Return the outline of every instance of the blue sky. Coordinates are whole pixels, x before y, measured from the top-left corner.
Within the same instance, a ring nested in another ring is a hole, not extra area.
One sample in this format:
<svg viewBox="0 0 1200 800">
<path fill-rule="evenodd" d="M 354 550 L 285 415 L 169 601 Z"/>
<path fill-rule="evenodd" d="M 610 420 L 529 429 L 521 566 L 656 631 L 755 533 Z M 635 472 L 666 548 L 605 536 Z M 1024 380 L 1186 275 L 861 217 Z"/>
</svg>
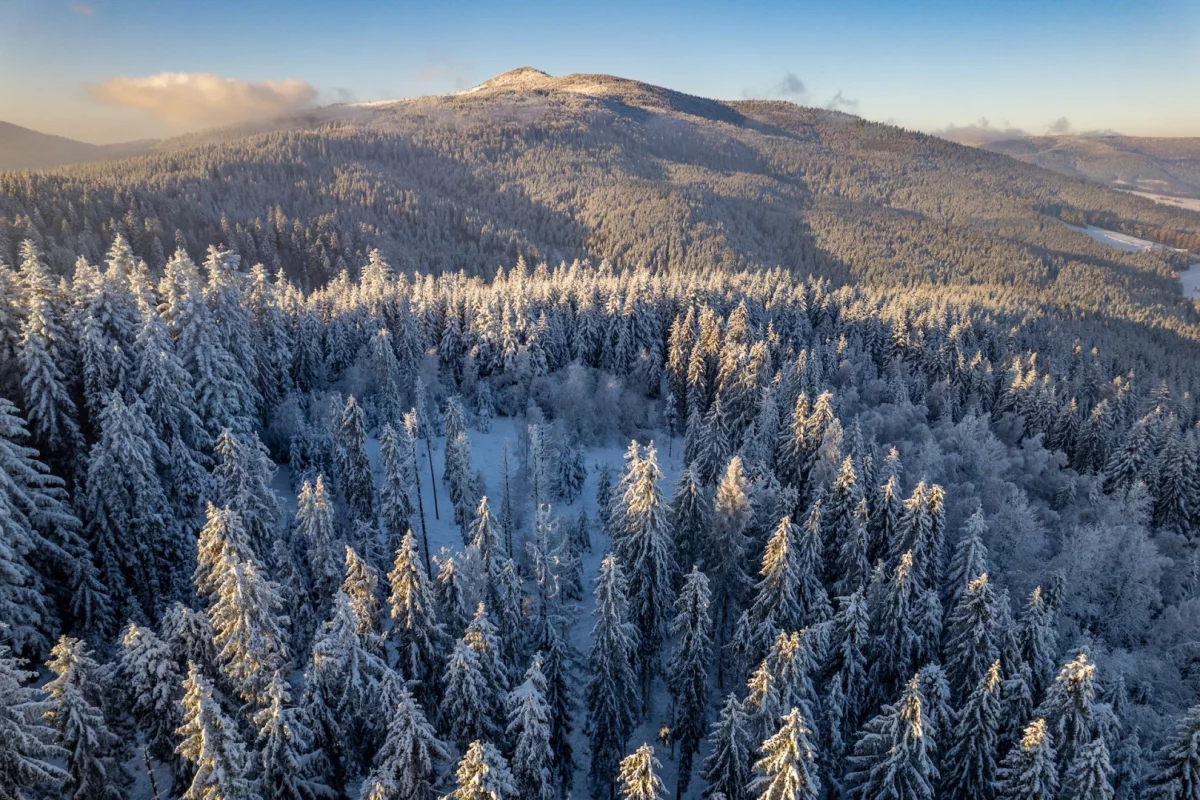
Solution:
<svg viewBox="0 0 1200 800">
<path fill-rule="evenodd" d="M 1113 129 L 1133 135 L 1200 135 L 1200 4 L 1193 0 L 934 2 L 930 0 L 844 0 L 840 2 L 610 2 L 602 4 L 531 2 L 319 2 L 262 0 L 0 0 L 0 120 L 98 143 L 161 136 L 306 102 L 383 99 L 453 91 L 517 66 L 530 65 L 554 74 L 601 71 L 718 98 L 771 97 L 824 106 L 839 97 L 845 111 L 926 131 L 978 121 L 1041 133 L 1064 117 L 1073 130 Z M 164 88 L 144 80 L 165 72 L 186 76 Z M 221 83 L 195 81 L 194 75 L 221 76 Z"/>
</svg>

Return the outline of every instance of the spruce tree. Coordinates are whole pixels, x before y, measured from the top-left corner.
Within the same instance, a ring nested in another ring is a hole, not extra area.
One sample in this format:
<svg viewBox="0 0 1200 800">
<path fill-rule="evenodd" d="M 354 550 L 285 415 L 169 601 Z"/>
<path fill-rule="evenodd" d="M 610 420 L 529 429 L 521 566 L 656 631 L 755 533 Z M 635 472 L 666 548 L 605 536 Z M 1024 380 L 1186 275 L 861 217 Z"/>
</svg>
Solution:
<svg viewBox="0 0 1200 800">
<path fill-rule="evenodd" d="M 556 622 L 545 629 L 543 639 L 538 645 L 538 654 L 542 660 L 542 669 L 546 682 L 546 699 L 550 709 L 550 744 L 557 783 L 562 796 L 566 796 L 574 779 L 575 765 L 571 737 L 573 726 L 572 718 L 576 705 L 572 664 L 576 662 L 578 654 L 573 651 L 559 630 L 561 623 Z"/>
<path fill-rule="evenodd" d="M 919 591 L 911 554 L 903 553 L 892 577 L 878 594 L 876 607 L 872 610 L 876 660 L 873 666 L 877 693 L 888 693 L 917 668 L 922 645 L 917 630 Z"/>
<path fill-rule="evenodd" d="M 1096 736 L 1093 740 L 1080 748 L 1068 769 L 1064 786 L 1064 796 L 1070 800 L 1114 800 L 1114 791 L 1112 783 L 1113 769 L 1109 757 L 1109 751 L 1104 736 Z"/>
<path fill-rule="evenodd" d="M 551 745 L 551 709 L 547 702 L 547 681 L 542 671 L 541 656 L 535 655 L 523 681 L 508 696 L 506 702 L 507 729 L 506 734 L 512 745 L 512 769 L 519 797 L 531 800 L 553 800 L 556 794 L 552 773 L 554 754 Z"/>
<path fill-rule="evenodd" d="M 799 710 L 794 707 L 782 719 L 782 724 L 777 733 L 763 742 L 761 749 L 762 757 L 754 766 L 756 776 L 748 790 L 762 800 L 816 800 L 821 797 L 821 784 L 817 773 L 816 754 L 810 738 L 813 734 Z"/>
<path fill-rule="evenodd" d="M 363 799 L 368 800 L 433 800 L 438 796 L 435 789 L 441 764 L 450 761 L 450 751 L 437 737 L 434 727 L 427 719 L 423 710 L 405 686 L 401 686 L 396 707 L 388 713 L 386 738 L 376 757 L 376 765 L 363 785 Z M 378 787 L 376 795 L 368 793 L 373 787 Z"/>
<path fill-rule="evenodd" d="M 434 589 L 438 610 L 438 616 L 442 621 L 448 635 L 454 638 L 460 637 L 470 620 L 472 613 L 470 606 L 471 587 L 467 585 L 469 579 L 464 574 L 464 570 L 460 566 L 463 562 L 463 554 L 451 554 L 444 549 L 434 560 L 438 568 Z"/>
<path fill-rule="evenodd" d="M 827 687 L 826 708 L 830 727 L 829 732 L 830 754 L 834 760 L 840 759 L 851 745 L 851 737 L 862 721 L 872 691 L 868 681 L 868 649 L 870 645 L 870 619 L 862 589 L 841 600 L 841 607 L 832 620 L 830 659 L 827 668 L 831 676 Z"/>
<path fill-rule="evenodd" d="M 998 659 L 991 666 L 988 672 L 967 699 L 960 712 L 942 763 L 943 784 L 950 800 L 989 800 L 995 795 L 996 753 L 1001 720 L 1000 692 L 1001 688 L 1000 663 Z"/>
<path fill-rule="evenodd" d="M 342 578 L 343 549 L 339 545 L 335 526 L 333 505 L 326 490 L 323 477 L 318 475 L 315 484 L 305 482 L 299 494 L 295 533 L 303 544 L 312 577 L 315 610 L 320 614 L 330 607 Z"/>
<path fill-rule="evenodd" d="M 626 487 L 621 503 L 622 525 L 613 541 L 614 553 L 627 577 L 629 619 L 638 632 L 638 663 L 640 669 L 644 711 L 648 705 L 651 678 L 659 671 L 659 653 L 669 623 L 674 599 L 672 584 L 675 567 L 664 502 L 659 484 L 661 477 L 654 447 L 649 445 L 642 456 L 631 463 L 631 470 L 623 482 Z"/>
<path fill-rule="evenodd" d="M 1055 752 L 1051 736 L 1044 719 L 1035 719 L 1024 731 L 1021 740 L 1010 749 L 999 769 L 996 782 L 996 800 L 1053 800 L 1057 797 L 1058 781 Z"/>
<path fill-rule="evenodd" d="M 44 715 L 54 707 L 50 702 L 39 700 L 37 689 L 23 685 L 37 674 L 23 669 L 21 662 L 10 654 L 9 647 L 0 640 L 0 740 L 5 743 L 0 749 L 0 796 L 22 800 L 27 790 L 58 788 L 69 779 L 68 774 L 54 762 L 67 758 L 68 752 L 55 743 L 56 731 L 43 722 Z M 1 626 L 0 633 L 8 632 Z"/>
<path fill-rule="evenodd" d="M 686 793 L 691 777 L 693 760 L 706 731 L 708 668 L 712 658 L 712 634 L 711 597 L 707 579 L 694 564 L 676 601 L 676 614 L 669 631 L 677 644 L 667 668 L 667 680 L 674 706 L 673 738 L 680 746 L 678 793 Z"/>
<path fill-rule="evenodd" d="M 179 712 L 182 699 L 182 676 L 169 646 L 149 628 L 130 622 L 121 637 L 121 649 L 118 655 L 119 674 L 125 685 L 132 715 L 139 728 L 144 734 L 151 753 L 161 761 L 170 761 L 175 746 L 174 731 L 181 723 Z"/>
<path fill-rule="evenodd" d="M 749 722 L 744 706 L 732 692 L 727 697 L 717 721 L 712 727 L 709 737 L 710 753 L 703 766 L 702 776 L 707 784 L 702 795 L 709 800 L 715 800 L 722 797 L 728 800 L 746 800 L 748 784 L 751 776 Z"/>
<path fill-rule="evenodd" d="M 1037 716 L 1044 719 L 1048 730 L 1051 734 L 1060 758 L 1060 776 L 1076 758 L 1079 751 L 1093 739 L 1097 732 L 1097 716 L 1095 706 L 1095 664 L 1090 661 L 1086 653 L 1081 652 L 1071 661 L 1062 667 L 1036 711 Z"/>
<path fill-rule="evenodd" d="M 448 636 L 439 621 L 433 590 L 424 569 L 419 563 L 415 537 L 410 529 L 405 535 L 396 554 L 394 567 L 388 576 L 390 586 L 389 607 L 393 625 L 388 635 L 395 643 L 400 671 L 410 680 L 418 682 L 417 691 L 427 704 L 434 699 L 439 674 L 448 644 Z"/>
<path fill-rule="evenodd" d="M 395 552 L 403 546 L 402 541 L 413 528 L 417 511 L 414 505 L 410 470 L 402 448 L 399 436 L 390 424 L 385 424 L 380 435 L 380 454 L 383 465 L 383 480 L 379 494 L 379 509 L 387 539 L 389 552 Z M 430 565 L 426 561 L 425 565 L 427 572 Z"/>
<path fill-rule="evenodd" d="M 577 443 L 570 443 L 560 455 L 559 462 L 558 493 L 566 504 L 573 504 L 580 495 L 582 491 L 587 472 L 582 449 Z"/>
<path fill-rule="evenodd" d="M 706 542 L 709 511 L 708 504 L 695 469 L 689 465 L 682 470 L 675 486 L 668 515 L 671 527 L 675 562 L 684 575 L 691 566 L 701 563 Z"/>
<path fill-rule="evenodd" d="M 800 589 L 801 579 L 798 548 L 800 533 L 789 517 L 783 517 L 768 541 L 764 551 L 759 583 L 756 588 L 756 595 L 750 610 L 750 620 L 755 630 L 756 644 L 750 660 L 756 662 L 779 633 L 793 631 L 803 627 L 804 614 L 800 604 Z"/>
<path fill-rule="evenodd" d="M 620 785 L 620 795 L 623 800 L 665 800 L 665 788 L 656 771 L 661 770 L 661 764 L 655 756 L 653 747 L 644 743 L 637 751 L 623 759 L 620 764 L 618 778 Z"/>
<path fill-rule="evenodd" d="M 853 754 L 848 758 L 849 769 L 845 779 L 849 797 L 865 800 L 932 800 L 938 775 L 932 759 L 936 748 L 924 729 L 923 699 L 920 694 L 918 680 L 916 676 L 908 682 L 897 705 L 884 705 L 880 714 L 868 722 L 856 741 Z"/>
<path fill-rule="evenodd" d="M 322 781 L 322 774 L 326 766 L 323 753 L 314 747 L 314 735 L 302 709 L 292 705 L 289 688 L 281 673 L 275 673 L 264 690 L 264 707 L 254 715 L 253 720 L 257 732 L 259 769 L 256 785 L 258 795 L 265 800 L 312 800 L 335 797 L 333 790 Z"/>
<path fill-rule="evenodd" d="M 374 486 L 370 463 L 365 450 L 366 435 L 362 411 L 352 394 L 347 400 L 341 415 L 336 435 L 335 463 L 339 488 L 349 510 L 351 519 L 361 521 L 374 521 Z"/>
<path fill-rule="evenodd" d="M 1200 796 L 1200 704 L 1190 708 L 1178 722 L 1173 734 L 1151 762 L 1146 795 L 1155 800 L 1197 800 Z"/>
<path fill-rule="evenodd" d="M 1018 623 L 1017 635 L 1021 658 L 1030 666 L 1032 681 L 1031 690 L 1040 697 L 1054 680 L 1056 661 L 1058 650 L 1057 634 L 1055 628 L 1055 612 L 1039 586 L 1034 589 Z"/>
<path fill-rule="evenodd" d="M 184 684 L 184 720 L 177 733 L 181 740 L 175 751 L 191 765 L 194 772 L 191 784 L 180 800 L 253 800 L 257 795 L 254 784 L 249 778 L 250 762 L 245 745 L 241 740 L 237 723 L 224 712 L 215 698 L 212 685 L 192 664 Z"/>
<path fill-rule="evenodd" d="M 602 561 L 595 588 L 596 606 L 593 615 L 597 620 L 592 632 L 588 664 L 591 675 L 587 692 L 588 721 L 586 731 L 590 737 L 592 757 L 589 775 L 594 795 L 614 785 L 620 759 L 637 718 L 636 701 L 637 678 L 633 660 L 637 649 L 637 630 L 628 620 L 628 602 L 622 569 L 614 556 L 609 555 Z"/>
<path fill-rule="evenodd" d="M 982 540 L 987 528 L 982 512 L 979 507 L 964 525 L 962 535 L 955 547 L 949 566 L 942 598 L 944 608 L 954 610 L 962 594 L 967 591 L 968 584 L 980 575 L 988 572 L 988 551 Z"/>
<path fill-rule="evenodd" d="M 474 739 L 484 738 L 495 739 L 501 732 L 494 713 L 493 701 L 494 693 L 488 684 L 479 655 L 470 646 L 465 640 L 459 640 L 455 645 L 448 659 L 443 681 L 444 691 L 440 709 L 442 726 L 461 748 Z"/>
<path fill-rule="evenodd" d="M 803 619 L 807 625 L 819 624 L 833 616 L 828 593 L 822 583 L 823 565 L 823 517 L 821 500 L 817 499 L 812 504 L 804 523 L 800 528 L 796 549 L 798 584 L 797 591 Z"/>
<path fill-rule="evenodd" d="M 456 789 L 448 796 L 454 800 L 514 800 L 518 797 L 516 783 L 504 757 L 492 744 L 475 741 L 470 744 L 456 769 Z"/>
<path fill-rule="evenodd" d="M 121 741 L 110 729 L 101 710 L 93 702 L 99 691 L 93 683 L 98 667 L 86 645 L 78 639 L 62 636 L 54 647 L 47 666 L 55 677 L 44 686 L 49 706 L 44 715 L 56 732 L 55 743 L 66 751 L 65 765 L 69 778 L 63 788 L 65 797 L 81 800 L 92 798 L 115 800 L 125 797 L 119 765 Z"/>
<path fill-rule="evenodd" d="M 948 618 L 944 651 L 946 667 L 952 693 L 957 702 L 961 704 L 987 674 L 991 664 L 1000 656 L 1000 638 L 997 621 L 999 615 L 996 601 L 988 576 L 984 573 L 971 579 Z"/>
<path fill-rule="evenodd" d="M 214 450 L 217 457 L 217 464 L 214 470 L 217 497 L 240 515 L 256 559 L 265 562 L 271 555 L 274 541 L 278 536 L 283 513 L 283 504 L 271 485 L 277 468 L 268 451 L 253 431 L 238 435 L 226 428 L 217 438 Z"/>
</svg>

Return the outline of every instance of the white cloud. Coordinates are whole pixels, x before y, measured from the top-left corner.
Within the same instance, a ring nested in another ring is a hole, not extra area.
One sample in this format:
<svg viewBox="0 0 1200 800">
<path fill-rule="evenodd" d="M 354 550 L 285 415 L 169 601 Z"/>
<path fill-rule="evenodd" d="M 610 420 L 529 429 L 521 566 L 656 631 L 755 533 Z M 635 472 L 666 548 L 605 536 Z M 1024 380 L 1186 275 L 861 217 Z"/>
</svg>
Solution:
<svg viewBox="0 0 1200 800">
<path fill-rule="evenodd" d="M 113 77 L 89 87 L 90 96 L 105 104 L 143 110 L 168 123 L 181 124 L 215 124 L 266 119 L 298 110 L 312 104 L 317 93 L 311 85 L 299 79 L 249 82 L 208 73 L 164 73 L 141 78 Z"/>
</svg>

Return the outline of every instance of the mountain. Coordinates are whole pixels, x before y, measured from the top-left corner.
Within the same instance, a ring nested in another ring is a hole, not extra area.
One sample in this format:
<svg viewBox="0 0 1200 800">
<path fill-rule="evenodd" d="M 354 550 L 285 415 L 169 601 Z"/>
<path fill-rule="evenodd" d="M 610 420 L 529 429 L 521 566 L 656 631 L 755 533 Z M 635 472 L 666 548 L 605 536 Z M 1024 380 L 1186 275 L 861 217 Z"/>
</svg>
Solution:
<svg viewBox="0 0 1200 800">
<path fill-rule="evenodd" d="M 45 169 L 70 164 L 126 157 L 146 152 L 153 144 L 151 140 L 108 145 L 94 145 L 58 136 L 42 133 L 26 128 L 0 121 L 0 171 L 36 169 Z"/>
<path fill-rule="evenodd" d="M 1184 198 L 1200 198 L 1200 138 L 1155 138 L 1112 135 L 1108 136 L 1049 136 L 1020 138 L 984 143 L 981 147 L 1068 175 L 1100 182 L 1118 188 Z"/>
<path fill-rule="evenodd" d="M 840 113 L 775 101 L 718 101 L 612 76 L 579 74 L 556 77 L 523 67 L 456 94 L 323 108 L 265 125 L 217 130 L 171 140 L 136 158 L 79 165 L 25 179 L 0 174 L 0 232 L 11 260 L 18 240 L 35 230 L 55 270 L 70 272 L 78 254 L 100 261 L 114 233 L 122 232 L 153 268 L 180 244 L 196 254 L 219 241 L 235 247 L 245 260 L 277 267 L 302 286 L 319 286 L 347 270 L 352 278 L 373 247 L 401 269 L 488 275 L 517 261 L 611 260 L 616 266 L 695 271 L 771 268 L 887 287 L 946 287 L 989 304 L 1125 319 L 1195 335 L 1195 308 L 1181 297 L 1177 275 L 1188 259 L 1169 252 L 1123 254 L 1059 223 L 1086 222 L 1200 252 L 1200 216 L 989 152 Z"/>
</svg>

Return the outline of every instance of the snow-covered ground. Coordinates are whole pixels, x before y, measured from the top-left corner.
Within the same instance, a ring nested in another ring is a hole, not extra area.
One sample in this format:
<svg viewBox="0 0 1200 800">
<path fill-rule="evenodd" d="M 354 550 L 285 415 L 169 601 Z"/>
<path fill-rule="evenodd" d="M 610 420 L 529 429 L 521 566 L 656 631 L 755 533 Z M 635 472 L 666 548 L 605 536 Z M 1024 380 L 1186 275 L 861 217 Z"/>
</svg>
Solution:
<svg viewBox="0 0 1200 800">
<path fill-rule="evenodd" d="M 1200 212 L 1200 198 L 1184 198 L 1139 191 L 1129 191 L 1134 194 L 1161 204 L 1192 211 Z"/>
<path fill-rule="evenodd" d="M 1083 227 L 1063 223 L 1066 227 L 1079 232 L 1084 233 L 1094 240 L 1128 252 L 1143 252 L 1151 250 L 1169 250 L 1174 249 L 1154 242 L 1129 235 L 1089 225 Z"/>
<path fill-rule="evenodd" d="M 609 541 L 596 523 L 596 478 L 598 465 L 608 465 L 616 482 L 624 470 L 624 453 L 629 443 L 614 443 L 608 446 L 584 448 L 588 473 L 582 495 L 572 504 L 555 506 L 551 511 L 566 524 L 575 520 L 583 507 L 592 521 L 592 552 L 583 554 L 585 600 L 573 613 L 569 634 L 572 645 L 586 658 L 590 645 L 594 602 L 591 592 Z M 519 431 L 525 422 L 498 416 L 487 433 L 468 428 L 472 468 L 483 473 L 486 490 L 494 511 L 498 513 L 503 491 L 502 452 L 507 442 L 514 489 L 517 483 Z M 431 554 L 437 554 L 442 547 L 458 551 L 464 546 L 441 478 L 444 468 L 444 439 L 436 438 L 433 447 L 434 476 L 430 476 L 424 442 L 418 442 L 418 463 Z M 654 745 L 662 767 L 660 778 L 673 790 L 676 784 L 677 764 L 670 752 L 657 743 L 658 731 L 671 717 L 669 692 L 660 678 L 653 687 L 650 710 L 629 741 L 627 751 L 632 752 L 645 741 Z M 591 758 L 588 737 L 583 734 L 586 675 L 579 674 L 576 689 L 577 704 L 572 742 L 577 766 L 573 796 L 587 796 L 587 769 Z M 661 485 L 665 503 L 669 501 L 682 464 L 682 440 L 669 441 L 666 437 L 654 440 L 663 477 Z M 297 498 L 290 486 L 288 466 L 281 465 L 272 485 L 282 497 L 288 516 L 296 514 Z M 697 777 L 708 749 L 705 743 L 695 759 L 690 790 L 683 797 L 698 797 L 704 782 Z M 378 439 L 370 437 L 365 445 L 379 486 L 383 478 Z M 530 530 L 534 516 L 532 507 L 521 507 L 519 535 Z M 435 479 L 440 514 L 435 517 L 432 499 Z M 710 709 L 710 722 L 716 718 L 718 708 Z M 668 645 L 663 652 L 664 663 L 670 651 Z M 513 548 L 523 546 L 518 540 Z M 514 491 L 514 504 L 519 498 Z"/>
</svg>

